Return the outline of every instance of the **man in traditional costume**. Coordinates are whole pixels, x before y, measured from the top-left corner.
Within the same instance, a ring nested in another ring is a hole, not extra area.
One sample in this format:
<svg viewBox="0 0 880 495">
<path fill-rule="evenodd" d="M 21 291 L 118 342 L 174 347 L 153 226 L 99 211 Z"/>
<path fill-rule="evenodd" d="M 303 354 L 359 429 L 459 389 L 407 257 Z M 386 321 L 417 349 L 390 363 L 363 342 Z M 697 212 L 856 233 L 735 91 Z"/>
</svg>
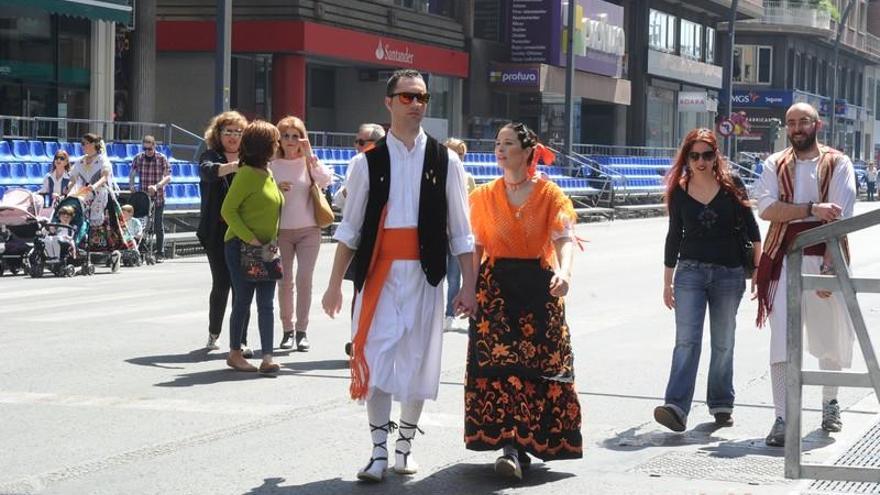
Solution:
<svg viewBox="0 0 880 495">
<path fill-rule="evenodd" d="M 757 277 L 759 310 L 757 324 L 761 326 L 769 319 L 771 330 L 770 366 L 776 420 L 765 441 L 768 446 L 783 446 L 785 434 L 785 376 L 787 317 L 786 252 L 797 234 L 825 223 L 852 216 L 856 196 L 852 161 L 845 154 L 817 142 L 816 136 L 822 125 L 816 110 L 808 104 L 798 103 L 789 108 L 786 114 L 787 135 L 792 146 L 770 156 L 764 164 L 763 172 L 754 190 L 760 217 L 771 222 L 766 238 Z M 818 291 L 802 295 L 802 312 L 808 351 L 818 359 L 821 370 L 840 370 L 851 366 L 854 335 L 844 300 L 839 292 Z M 832 432 L 840 431 L 842 427 L 836 386 L 823 386 L 822 430 Z M 807 274 L 832 274 L 830 251 L 822 244 L 805 248 L 802 271 Z"/>
<path fill-rule="evenodd" d="M 445 277 L 447 251 L 459 257 L 464 283 L 455 303 L 459 313 L 472 314 L 475 307 L 475 280 L 472 259 L 474 244 L 468 221 L 469 214 L 464 169 L 458 156 L 427 135 L 420 126 L 430 97 L 423 76 L 414 70 L 396 71 L 387 83 L 385 102 L 391 116 L 390 132 L 371 149 L 353 159 L 347 185 L 348 192 L 342 220 L 334 235 L 338 245 L 328 288 L 322 301 L 325 312 L 332 317 L 342 309 L 342 277 L 353 258 L 356 294 L 352 323 L 351 398 L 366 401 L 373 450 L 369 462 L 356 476 L 364 481 L 381 481 L 388 464 L 387 435 L 399 426 L 390 420 L 391 398 L 401 403 L 399 435 L 395 444 L 395 472 L 410 475 L 418 470 L 410 450 L 425 399 L 436 399 L 439 383 L 444 307 L 442 281 Z"/>
</svg>

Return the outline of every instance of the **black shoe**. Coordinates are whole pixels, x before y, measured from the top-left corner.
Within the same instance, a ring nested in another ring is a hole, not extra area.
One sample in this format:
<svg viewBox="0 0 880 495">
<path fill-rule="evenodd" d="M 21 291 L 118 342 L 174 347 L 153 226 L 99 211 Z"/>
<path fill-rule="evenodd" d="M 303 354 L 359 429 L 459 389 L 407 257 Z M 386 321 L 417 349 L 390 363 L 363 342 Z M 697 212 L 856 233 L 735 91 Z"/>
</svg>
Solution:
<svg viewBox="0 0 880 495">
<path fill-rule="evenodd" d="M 714 415 L 715 421 L 716 426 L 723 427 L 729 427 L 733 426 L 734 422 L 731 413 L 725 412 L 719 412 Z"/>
<path fill-rule="evenodd" d="M 673 408 L 667 405 L 659 406 L 654 409 L 654 417 L 657 422 L 675 432 L 683 432 L 686 428 L 685 422 L 681 419 Z"/>
<path fill-rule="evenodd" d="M 306 332 L 297 331 L 295 334 L 295 338 L 297 350 L 301 352 L 307 352 L 310 348 L 310 344 L 307 338 Z"/>
<path fill-rule="evenodd" d="M 284 332 L 282 340 L 279 347 L 282 349 L 293 349 L 293 332 Z"/>
<path fill-rule="evenodd" d="M 166 260 L 165 259 L 163 255 L 156 255 L 154 259 L 154 262 L 157 263 L 162 263 Z"/>
</svg>

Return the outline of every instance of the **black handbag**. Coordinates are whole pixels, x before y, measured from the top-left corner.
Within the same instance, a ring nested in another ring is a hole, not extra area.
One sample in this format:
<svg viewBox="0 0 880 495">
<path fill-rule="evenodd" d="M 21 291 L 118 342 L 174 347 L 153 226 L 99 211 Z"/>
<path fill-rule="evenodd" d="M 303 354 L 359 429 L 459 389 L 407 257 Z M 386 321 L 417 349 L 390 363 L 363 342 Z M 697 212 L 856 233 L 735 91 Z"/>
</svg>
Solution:
<svg viewBox="0 0 880 495">
<path fill-rule="evenodd" d="M 742 264 L 744 271 L 745 278 L 750 279 L 753 275 L 756 268 L 754 261 L 754 245 L 748 235 L 746 228 L 742 210 L 745 207 L 737 203 L 737 224 L 735 228 L 735 238 L 740 251 Z"/>
<path fill-rule="evenodd" d="M 243 277 L 248 281 L 253 282 L 263 282 L 281 279 L 283 276 L 283 271 L 281 260 L 280 251 L 276 243 L 272 242 L 261 246 L 254 246 L 240 241 L 241 262 L 240 263 Z"/>
</svg>

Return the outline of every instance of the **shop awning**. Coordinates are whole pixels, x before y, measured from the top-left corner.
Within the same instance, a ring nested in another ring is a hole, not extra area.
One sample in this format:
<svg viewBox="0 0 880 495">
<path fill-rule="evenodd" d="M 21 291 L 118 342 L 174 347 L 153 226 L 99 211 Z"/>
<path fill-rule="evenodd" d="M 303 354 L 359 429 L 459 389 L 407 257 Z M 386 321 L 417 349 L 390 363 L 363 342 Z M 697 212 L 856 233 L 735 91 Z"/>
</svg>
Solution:
<svg viewBox="0 0 880 495">
<path fill-rule="evenodd" d="M 132 0 L 0 0 L 0 6 L 14 6 L 36 8 L 56 14 L 87 18 L 93 20 L 100 20 L 116 22 L 128 25 L 132 23 L 133 10 L 132 5 Z"/>
</svg>

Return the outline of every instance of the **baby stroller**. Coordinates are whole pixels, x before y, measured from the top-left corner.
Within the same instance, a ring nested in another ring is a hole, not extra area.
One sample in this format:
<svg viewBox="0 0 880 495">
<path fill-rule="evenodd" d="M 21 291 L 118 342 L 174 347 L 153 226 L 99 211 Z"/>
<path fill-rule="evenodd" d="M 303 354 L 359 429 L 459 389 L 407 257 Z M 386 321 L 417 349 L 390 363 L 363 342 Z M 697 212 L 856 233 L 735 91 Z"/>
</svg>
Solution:
<svg viewBox="0 0 880 495">
<path fill-rule="evenodd" d="M 84 215 L 82 205 L 77 197 L 68 197 L 59 201 L 51 218 L 51 222 L 41 221 L 32 249 L 28 256 L 28 260 L 30 275 L 35 278 L 41 277 L 46 269 L 50 270 L 54 275 L 59 277 L 63 276 L 68 277 L 75 275 L 77 266 L 82 267 L 80 273 L 86 275 L 93 275 L 96 271 L 94 265 L 90 264 L 87 248 L 87 243 L 83 242 L 88 233 L 88 223 Z M 60 222 L 58 211 L 65 206 L 69 206 L 74 210 L 74 214 L 68 226 Z M 85 245 L 85 249 L 77 250 L 78 245 Z M 57 253 L 55 247 L 52 243 L 58 243 Z"/>
<path fill-rule="evenodd" d="M 138 242 L 138 246 L 137 250 L 129 250 L 123 251 L 122 260 L 124 266 L 139 266 L 143 263 L 150 265 L 155 265 L 153 220 L 154 212 L 154 205 L 152 200 L 146 192 L 140 191 L 136 191 L 129 194 L 120 193 L 120 202 L 124 204 L 130 204 L 133 208 L 133 217 L 139 220 L 143 226 L 142 237 Z"/>
<path fill-rule="evenodd" d="M 42 221 L 35 238 L 33 248 L 28 256 L 29 272 L 32 277 L 41 277 L 45 269 L 49 269 L 57 276 L 73 276 L 76 272 L 76 267 L 80 267 L 79 275 L 93 275 L 96 267 L 91 263 L 89 254 L 88 237 L 89 226 L 81 200 L 73 196 L 69 196 L 58 201 L 50 222 Z M 59 232 L 66 230 L 70 237 L 71 244 L 69 252 L 64 252 L 58 256 L 51 256 L 46 243 L 51 241 L 48 237 L 53 231 Z M 66 206 L 75 210 L 69 226 L 61 223 L 58 217 L 58 210 Z"/>
<path fill-rule="evenodd" d="M 40 227 L 40 216 L 42 212 L 43 199 L 37 194 L 25 189 L 11 189 L 6 192 L 0 202 L 0 277 L 7 270 L 16 275 L 21 270 L 27 270 L 28 266 L 27 257 L 33 246 L 34 240 Z"/>
</svg>

